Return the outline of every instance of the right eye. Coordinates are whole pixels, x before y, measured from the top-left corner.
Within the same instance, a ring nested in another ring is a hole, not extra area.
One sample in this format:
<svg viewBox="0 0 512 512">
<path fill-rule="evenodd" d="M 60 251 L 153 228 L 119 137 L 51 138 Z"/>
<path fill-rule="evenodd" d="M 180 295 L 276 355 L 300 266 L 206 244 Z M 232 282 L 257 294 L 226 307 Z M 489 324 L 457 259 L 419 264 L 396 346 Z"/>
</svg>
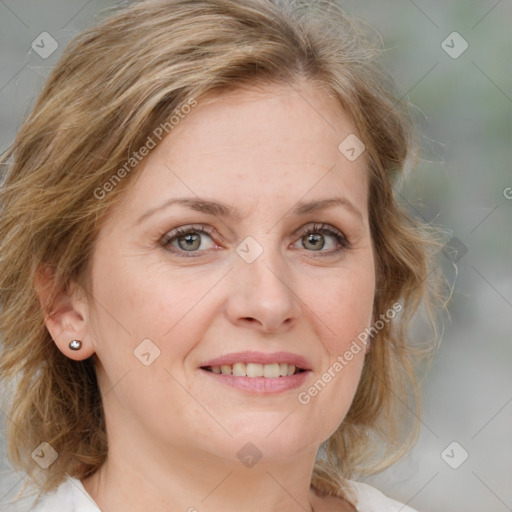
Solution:
<svg viewBox="0 0 512 512">
<path fill-rule="evenodd" d="M 176 253 L 181 256 L 188 257 L 192 256 L 192 254 L 188 255 L 185 253 L 191 253 L 202 252 L 205 250 L 210 249 L 215 245 L 210 236 L 214 231 L 212 227 L 202 226 L 195 226 L 181 227 L 171 231 L 163 236 L 160 243 L 165 248 L 169 248 L 170 252 Z M 211 242 L 210 247 L 204 247 L 205 243 L 204 242 L 205 237 L 209 238 Z"/>
</svg>

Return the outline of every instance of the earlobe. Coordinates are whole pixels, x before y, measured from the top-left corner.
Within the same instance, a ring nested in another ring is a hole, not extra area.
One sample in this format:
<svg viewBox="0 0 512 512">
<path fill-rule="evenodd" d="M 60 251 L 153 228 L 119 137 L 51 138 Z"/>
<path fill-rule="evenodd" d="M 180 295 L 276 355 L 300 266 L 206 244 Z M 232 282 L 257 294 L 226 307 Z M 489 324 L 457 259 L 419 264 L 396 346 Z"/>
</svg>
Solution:
<svg viewBox="0 0 512 512">
<path fill-rule="evenodd" d="M 53 274 L 47 269 L 43 269 L 34 275 L 34 286 L 39 299 L 44 317 L 44 321 L 47 329 L 60 351 L 69 358 L 76 360 L 83 360 L 94 354 L 94 347 L 92 341 L 87 337 L 88 328 L 86 303 L 77 298 L 76 283 L 71 283 L 67 291 L 59 291 L 49 305 L 53 281 Z"/>
</svg>

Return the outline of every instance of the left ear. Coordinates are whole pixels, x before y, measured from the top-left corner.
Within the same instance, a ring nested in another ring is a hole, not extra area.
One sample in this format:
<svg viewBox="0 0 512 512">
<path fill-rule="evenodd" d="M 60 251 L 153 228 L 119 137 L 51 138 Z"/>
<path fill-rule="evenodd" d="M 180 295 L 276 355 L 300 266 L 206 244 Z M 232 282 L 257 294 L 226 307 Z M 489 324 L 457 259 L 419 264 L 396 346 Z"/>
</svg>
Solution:
<svg viewBox="0 0 512 512">
<path fill-rule="evenodd" d="M 67 290 L 59 293 L 51 305 L 49 304 L 50 294 L 54 280 L 53 276 L 50 270 L 46 268 L 39 268 L 36 272 L 34 278 L 34 286 L 43 311 L 45 324 L 56 345 L 63 354 L 74 360 L 83 360 L 94 354 L 94 345 L 88 336 L 87 311 L 87 302 L 82 298 L 83 292 L 77 283 L 71 282 Z M 69 345 L 72 340 L 80 340 L 82 344 L 81 350 L 72 350 Z"/>
</svg>

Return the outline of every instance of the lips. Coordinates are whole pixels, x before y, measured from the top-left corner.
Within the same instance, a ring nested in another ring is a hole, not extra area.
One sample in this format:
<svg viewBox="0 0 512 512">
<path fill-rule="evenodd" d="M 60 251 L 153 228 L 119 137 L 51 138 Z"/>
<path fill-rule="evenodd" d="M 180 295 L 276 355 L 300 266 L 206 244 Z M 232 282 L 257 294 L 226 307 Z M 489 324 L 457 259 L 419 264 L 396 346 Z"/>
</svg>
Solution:
<svg viewBox="0 0 512 512">
<path fill-rule="evenodd" d="M 312 373 L 312 366 L 303 356 L 287 352 L 262 353 L 262 352 L 247 351 L 229 354 L 202 362 L 199 368 L 206 378 L 216 385 L 227 386 L 246 394 L 264 396 L 271 396 L 291 391 L 301 386 Z"/>
</svg>

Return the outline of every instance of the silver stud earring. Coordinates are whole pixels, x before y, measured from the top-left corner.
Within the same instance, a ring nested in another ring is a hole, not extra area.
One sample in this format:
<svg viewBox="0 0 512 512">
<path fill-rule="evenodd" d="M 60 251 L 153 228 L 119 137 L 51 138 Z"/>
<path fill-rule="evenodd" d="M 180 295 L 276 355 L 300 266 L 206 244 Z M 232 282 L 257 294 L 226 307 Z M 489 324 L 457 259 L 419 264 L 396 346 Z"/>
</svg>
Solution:
<svg viewBox="0 0 512 512">
<path fill-rule="evenodd" d="M 82 342 L 79 340 L 74 340 L 69 343 L 69 347 L 70 349 L 75 351 L 80 350 L 82 346 Z"/>
</svg>

